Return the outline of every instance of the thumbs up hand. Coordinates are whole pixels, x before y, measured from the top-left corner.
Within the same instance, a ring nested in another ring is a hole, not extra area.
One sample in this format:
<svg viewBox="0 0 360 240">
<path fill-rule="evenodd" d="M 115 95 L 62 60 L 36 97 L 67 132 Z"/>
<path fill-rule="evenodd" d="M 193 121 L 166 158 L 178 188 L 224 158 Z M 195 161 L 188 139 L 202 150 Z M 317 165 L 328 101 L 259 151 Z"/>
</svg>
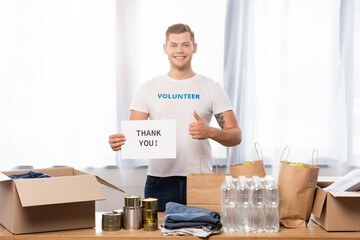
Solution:
<svg viewBox="0 0 360 240">
<path fill-rule="evenodd" d="M 206 139 L 210 137 L 211 131 L 212 128 L 206 124 L 200 116 L 194 111 L 193 115 L 196 120 L 196 122 L 190 123 L 189 126 L 189 133 L 192 137 L 193 139 L 197 139 L 201 140 Z"/>
<path fill-rule="evenodd" d="M 203 121 L 199 115 L 198 117 L 198 115 L 195 110 L 193 113 L 193 115 L 197 122 L 198 121 Z"/>
</svg>

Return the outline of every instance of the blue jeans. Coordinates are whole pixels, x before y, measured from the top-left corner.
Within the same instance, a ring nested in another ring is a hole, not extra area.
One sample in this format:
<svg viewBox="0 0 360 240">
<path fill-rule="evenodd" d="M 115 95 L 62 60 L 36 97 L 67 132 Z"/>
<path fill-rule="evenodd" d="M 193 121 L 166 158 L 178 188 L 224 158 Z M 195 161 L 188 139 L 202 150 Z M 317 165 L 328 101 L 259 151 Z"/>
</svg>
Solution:
<svg viewBox="0 0 360 240">
<path fill-rule="evenodd" d="M 145 188 L 144 192 L 145 198 L 158 198 L 158 212 L 165 212 L 165 206 L 167 202 L 174 202 L 184 204 L 186 204 L 186 177 L 181 176 L 165 177 L 156 177 L 148 175 L 146 181 Z"/>
</svg>

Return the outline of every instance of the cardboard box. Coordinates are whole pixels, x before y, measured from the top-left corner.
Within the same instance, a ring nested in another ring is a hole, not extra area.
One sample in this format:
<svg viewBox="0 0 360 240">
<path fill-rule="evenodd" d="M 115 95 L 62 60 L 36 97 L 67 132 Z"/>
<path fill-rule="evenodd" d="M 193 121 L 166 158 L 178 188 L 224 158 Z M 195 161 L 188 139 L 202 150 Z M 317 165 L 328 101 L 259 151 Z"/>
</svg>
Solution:
<svg viewBox="0 0 360 240">
<path fill-rule="evenodd" d="M 328 186 L 340 177 L 319 177 L 318 181 L 318 185 L 316 189 L 314 204 L 312 212 L 312 220 L 314 221 L 328 231 L 360 231 L 360 192 L 327 192 L 321 189 Z"/>
<path fill-rule="evenodd" d="M 123 191 L 97 176 L 88 174 L 70 167 L 64 168 L 33 169 L 31 171 L 38 171 L 53 176 L 52 178 L 45 178 L 13 180 L 6 176 L 14 174 L 20 174 L 29 172 L 29 170 L 11 171 L 0 173 L 0 223 L 14 234 L 18 234 L 59 230 L 95 227 L 95 200 L 105 200 L 100 187 L 99 182 L 117 190 Z"/>
</svg>

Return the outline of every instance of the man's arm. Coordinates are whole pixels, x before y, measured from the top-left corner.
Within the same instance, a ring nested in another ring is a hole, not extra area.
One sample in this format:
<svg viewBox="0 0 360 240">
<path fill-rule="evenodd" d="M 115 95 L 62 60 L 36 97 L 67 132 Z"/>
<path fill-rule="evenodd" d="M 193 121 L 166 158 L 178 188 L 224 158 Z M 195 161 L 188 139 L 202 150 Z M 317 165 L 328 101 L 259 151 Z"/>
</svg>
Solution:
<svg viewBox="0 0 360 240">
<path fill-rule="evenodd" d="M 109 136 L 109 143 L 113 151 L 117 151 L 121 150 L 122 145 L 124 145 L 126 140 L 125 135 L 120 133 L 116 134 Z M 129 120 L 147 120 L 149 115 L 148 113 L 141 112 L 133 110 L 131 110 L 131 112 Z"/>
<path fill-rule="evenodd" d="M 208 125 L 199 117 L 194 110 L 194 116 L 197 121 L 189 125 L 189 132 L 193 139 L 198 139 L 200 140 L 210 138 L 218 142 L 223 145 L 228 147 L 237 145 L 241 143 L 242 139 L 240 127 L 239 127 L 235 116 L 233 111 L 229 110 L 215 115 L 215 117 L 221 129 L 215 128 Z"/>
<path fill-rule="evenodd" d="M 131 110 L 131 112 L 129 120 L 147 120 L 149 115 L 148 113 L 141 112 L 139 111 Z"/>
</svg>

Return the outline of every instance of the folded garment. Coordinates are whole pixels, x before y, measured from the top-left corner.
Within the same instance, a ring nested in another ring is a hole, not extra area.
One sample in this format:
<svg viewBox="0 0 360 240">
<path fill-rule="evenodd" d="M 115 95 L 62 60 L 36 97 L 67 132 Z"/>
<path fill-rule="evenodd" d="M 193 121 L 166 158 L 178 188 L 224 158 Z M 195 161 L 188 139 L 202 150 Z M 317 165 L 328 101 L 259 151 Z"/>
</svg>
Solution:
<svg viewBox="0 0 360 240">
<path fill-rule="evenodd" d="M 29 173 L 19 174 L 14 174 L 9 176 L 9 178 L 16 180 L 17 179 L 23 179 L 40 178 L 49 178 L 53 176 L 51 176 L 40 172 L 32 171 L 27 172 Z"/>
<path fill-rule="evenodd" d="M 176 229 L 167 229 L 163 227 L 162 226 L 161 231 L 162 235 L 167 236 L 195 236 L 205 238 L 211 235 L 217 234 L 221 231 L 219 230 L 213 230 L 208 227 L 202 226 L 204 227 L 198 228 L 189 228 L 191 227 Z"/>
<path fill-rule="evenodd" d="M 199 207 L 188 206 L 181 204 L 172 202 L 168 202 L 166 205 L 164 224 L 164 227 L 168 229 L 175 229 L 189 227 L 201 227 L 205 226 L 210 228 L 212 230 L 220 230 L 222 226 L 220 219 L 220 214 L 214 211 L 209 210 Z"/>
</svg>

